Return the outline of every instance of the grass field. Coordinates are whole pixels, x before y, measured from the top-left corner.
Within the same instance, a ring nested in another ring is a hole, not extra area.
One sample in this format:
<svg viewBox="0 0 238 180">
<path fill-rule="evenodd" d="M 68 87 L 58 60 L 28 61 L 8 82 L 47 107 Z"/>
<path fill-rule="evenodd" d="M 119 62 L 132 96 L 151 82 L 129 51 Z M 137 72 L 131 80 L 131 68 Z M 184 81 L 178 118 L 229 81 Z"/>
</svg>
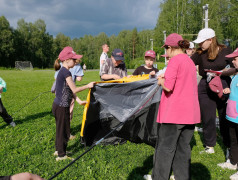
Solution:
<svg viewBox="0 0 238 180">
<path fill-rule="evenodd" d="M 67 165 L 70 161 L 64 161 L 56 162 L 54 155 L 53 157 L 55 134 L 55 121 L 50 109 L 55 95 L 51 93 L 45 93 L 41 95 L 30 104 L 17 113 L 17 111 L 35 97 L 44 92 L 49 91 L 53 82 L 54 70 L 49 70 L 27 71 L 1 70 L 0 75 L 7 83 L 7 92 L 2 95 L 2 100 L 9 113 L 13 116 L 17 125 L 14 129 L 1 120 L 0 121 L 0 176 L 14 174 L 22 172 L 29 172 L 37 174 L 46 179 L 48 179 L 61 169 Z M 154 163 L 152 162 L 154 149 L 146 144 L 136 144 L 128 142 L 118 146 L 104 146 L 98 145 L 92 150 L 67 169 L 55 179 L 80 179 L 91 180 L 95 179 L 104 180 L 110 179 L 113 180 L 118 179 L 127 180 L 142 180 L 144 174 L 150 174 Z M 201 138 L 201 134 L 195 132 L 194 137 L 191 143 L 192 151 L 192 179 L 195 180 L 224 180 L 229 179 L 229 176 L 236 172 L 229 170 L 223 170 L 216 165 L 225 160 L 224 151 L 220 138 L 218 138 L 218 142 L 215 148 L 216 153 L 211 155 L 203 154 L 198 154 L 203 148 Z M 74 112 L 74 117 L 71 126 L 72 133 L 78 137 L 68 143 L 68 151 L 72 151 L 74 159 L 86 150 L 80 143 L 80 132 L 83 107 L 76 104 Z M 78 85 L 87 83 L 91 81 L 99 81 L 98 71 L 86 71 L 83 81 L 76 84 Z M 87 90 L 77 94 L 81 99 L 85 100 L 88 91 Z"/>
</svg>

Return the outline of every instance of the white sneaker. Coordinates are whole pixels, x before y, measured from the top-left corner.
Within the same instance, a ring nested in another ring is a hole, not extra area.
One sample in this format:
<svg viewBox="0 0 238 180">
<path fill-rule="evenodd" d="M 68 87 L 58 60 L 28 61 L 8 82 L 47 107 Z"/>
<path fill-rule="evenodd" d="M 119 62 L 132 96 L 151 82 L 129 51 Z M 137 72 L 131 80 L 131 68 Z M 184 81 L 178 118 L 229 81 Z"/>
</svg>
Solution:
<svg viewBox="0 0 238 180">
<path fill-rule="evenodd" d="M 226 162 L 217 164 L 219 166 L 224 169 L 236 170 L 237 168 L 237 164 L 234 165 L 229 162 Z"/>
<path fill-rule="evenodd" d="M 215 147 L 210 147 L 206 146 L 206 147 L 202 152 L 201 150 L 200 154 L 204 153 L 211 154 L 215 153 L 214 148 Z"/>
<path fill-rule="evenodd" d="M 9 124 L 13 127 L 17 126 L 16 125 L 14 121 L 13 121 Z"/>
<path fill-rule="evenodd" d="M 195 127 L 194 131 L 197 132 L 203 132 L 203 128 L 200 128 L 196 126 Z"/>
<path fill-rule="evenodd" d="M 236 173 L 230 176 L 230 180 L 238 180 L 238 172 L 236 172 Z"/>
<path fill-rule="evenodd" d="M 73 161 L 74 159 L 66 155 L 63 157 L 58 157 L 57 156 L 56 161 L 64 160 L 68 159 Z"/>
<path fill-rule="evenodd" d="M 170 178 L 170 180 L 175 180 L 175 179 L 174 175 L 171 175 Z"/>
<path fill-rule="evenodd" d="M 69 140 L 72 140 L 76 138 L 77 137 L 70 134 Z"/>
<path fill-rule="evenodd" d="M 52 154 L 55 156 L 58 156 L 58 151 L 56 151 Z M 67 151 L 66 150 L 66 155 L 68 155 L 73 154 L 71 152 Z"/>
<path fill-rule="evenodd" d="M 145 175 L 142 177 L 146 180 L 152 180 L 152 179 L 151 175 Z"/>
</svg>

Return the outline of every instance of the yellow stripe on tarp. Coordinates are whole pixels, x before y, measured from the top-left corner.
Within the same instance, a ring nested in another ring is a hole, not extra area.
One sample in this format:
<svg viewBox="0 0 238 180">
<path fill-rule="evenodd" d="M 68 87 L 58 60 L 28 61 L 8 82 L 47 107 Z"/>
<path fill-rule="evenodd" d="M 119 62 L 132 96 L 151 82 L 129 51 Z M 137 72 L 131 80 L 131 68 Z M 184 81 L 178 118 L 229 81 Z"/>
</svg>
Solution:
<svg viewBox="0 0 238 180">
<path fill-rule="evenodd" d="M 120 79 L 116 80 L 102 81 L 96 82 L 96 84 L 103 83 L 127 83 L 131 82 L 144 80 L 149 79 L 149 74 L 143 74 L 145 75 L 141 75 L 126 77 L 124 77 Z M 90 99 L 91 89 L 90 89 L 87 96 L 87 102 L 84 108 L 83 115 L 82 123 L 81 128 L 80 136 L 83 137 L 84 133 L 83 135 L 86 119 L 87 113 L 90 103 Z"/>
</svg>

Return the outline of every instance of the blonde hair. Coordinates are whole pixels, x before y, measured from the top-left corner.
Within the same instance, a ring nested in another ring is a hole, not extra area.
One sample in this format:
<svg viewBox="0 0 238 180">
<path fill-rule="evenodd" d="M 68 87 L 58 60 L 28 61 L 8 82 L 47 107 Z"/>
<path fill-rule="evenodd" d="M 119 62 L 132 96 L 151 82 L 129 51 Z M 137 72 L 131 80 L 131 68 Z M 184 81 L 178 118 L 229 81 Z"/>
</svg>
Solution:
<svg viewBox="0 0 238 180">
<path fill-rule="evenodd" d="M 57 58 L 54 63 L 54 67 L 55 71 L 58 71 L 59 70 L 61 66 L 60 64 L 60 60 L 61 59 Z"/>
</svg>

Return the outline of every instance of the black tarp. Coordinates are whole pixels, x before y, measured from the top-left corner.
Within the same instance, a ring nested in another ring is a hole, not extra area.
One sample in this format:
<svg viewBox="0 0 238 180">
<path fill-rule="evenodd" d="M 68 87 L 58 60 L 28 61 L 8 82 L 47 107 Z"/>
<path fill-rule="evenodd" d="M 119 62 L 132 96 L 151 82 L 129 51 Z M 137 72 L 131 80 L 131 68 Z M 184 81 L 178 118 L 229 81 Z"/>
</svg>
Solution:
<svg viewBox="0 0 238 180">
<path fill-rule="evenodd" d="M 94 142 L 98 140 L 113 129 L 117 125 L 121 122 L 125 122 L 123 126 L 119 129 L 108 139 L 104 140 L 104 144 L 108 143 L 111 144 L 123 142 L 125 140 L 137 143 L 146 143 L 154 147 L 157 136 L 158 123 L 156 123 L 157 113 L 161 96 L 161 88 L 157 84 L 157 80 L 154 78 L 151 79 L 143 80 L 126 83 L 100 83 L 91 89 L 90 98 L 90 103 L 87 112 L 85 124 L 83 130 L 83 136 L 82 140 L 85 145 L 90 146 Z"/>
</svg>

